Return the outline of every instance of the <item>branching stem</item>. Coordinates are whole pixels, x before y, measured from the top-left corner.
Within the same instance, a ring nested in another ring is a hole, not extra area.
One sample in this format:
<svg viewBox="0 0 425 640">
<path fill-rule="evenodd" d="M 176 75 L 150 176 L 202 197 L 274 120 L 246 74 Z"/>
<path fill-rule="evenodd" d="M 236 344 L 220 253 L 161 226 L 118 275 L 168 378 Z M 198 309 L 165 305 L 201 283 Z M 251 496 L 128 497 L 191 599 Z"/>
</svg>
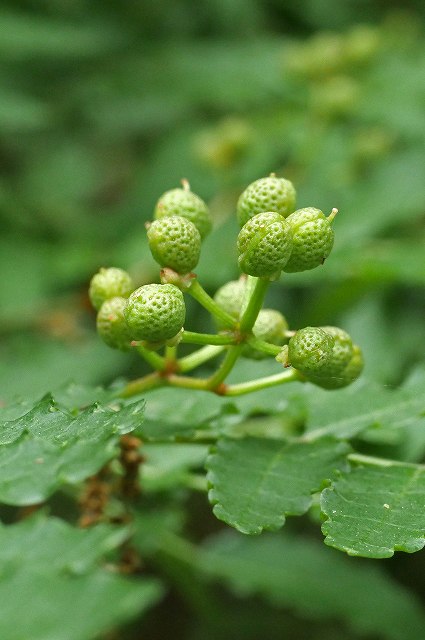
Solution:
<svg viewBox="0 0 425 640">
<path fill-rule="evenodd" d="M 191 281 L 190 287 L 186 290 L 191 296 L 217 319 L 223 325 L 229 328 L 234 328 L 235 324 L 235 321 L 233 317 L 219 306 L 208 294 L 202 287 L 196 278 Z"/>
</svg>

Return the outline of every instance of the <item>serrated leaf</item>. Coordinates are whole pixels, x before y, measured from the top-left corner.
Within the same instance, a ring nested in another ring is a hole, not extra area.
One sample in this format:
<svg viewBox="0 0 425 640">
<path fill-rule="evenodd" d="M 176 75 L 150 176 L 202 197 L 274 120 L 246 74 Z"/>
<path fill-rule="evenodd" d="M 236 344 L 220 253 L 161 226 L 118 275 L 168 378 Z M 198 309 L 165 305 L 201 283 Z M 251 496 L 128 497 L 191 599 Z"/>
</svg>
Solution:
<svg viewBox="0 0 425 640">
<path fill-rule="evenodd" d="M 96 404 L 82 411 L 76 415 L 57 405 L 49 393 L 29 411 L 16 419 L 2 423 L 0 433 L 0 496 L 0 500 L 6 504 L 23 505 L 39 503 L 46 499 L 63 484 L 75 484 L 97 472 L 104 464 L 117 455 L 119 436 L 138 428 L 143 415 L 144 401 L 135 402 L 116 410 Z"/>
<path fill-rule="evenodd" d="M 149 394 L 144 416 L 144 421 L 137 433 L 147 440 L 173 440 L 180 437 L 190 437 L 195 430 L 207 428 L 211 420 L 219 416 L 222 410 L 223 400 L 213 394 L 205 392 L 186 393 L 182 402 L 182 389 L 164 388 L 153 391 Z"/>
<path fill-rule="evenodd" d="M 242 440 L 220 439 L 207 460 L 208 481 L 211 486 L 209 497 L 215 516 L 245 534 L 260 534 L 264 529 L 275 530 L 284 525 L 286 515 L 303 515 L 311 506 L 311 494 L 320 489 L 324 482 L 333 477 L 336 470 L 344 467 L 349 446 L 328 437 L 313 443 L 288 443 L 283 441 L 257 438 L 246 438 Z"/>
<path fill-rule="evenodd" d="M 86 530 L 79 530 L 54 518 L 35 517 L 15 525 L 0 528 L 0 637 L 10 640 L 21 640 L 26 637 L 35 640 L 67 640 L 72 637 L 81 640 L 91 640 L 116 625 L 131 619 L 155 603 L 162 593 L 157 581 L 145 578 L 137 581 L 127 579 L 97 565 L 104 555 L 121 544 L 128 533 L 125 528 L 120 530 L 110 526 L 102 526 Z M 17 603 L 17 593 L 20 602 L 25 608 L 25 616 Z"/>
<path fill-rule="evenodd" d="M 425 626 L 425 617 L 421 604 L 412 593 L 391 579 L 381 567 L 365 561 L 351 562 L 343 556 L 332 552 L 317 541 L 283 532 L 278 535 L 265 535 L 258 539 L 243 537 L 227 531 L 208 540 L 194 557 L 198 566 L 207 577 L 226 582 L 238 596 L 246 597 L 259 595 L 275 606 L 290 608 L 303 618 L 314 620 L 337 619 L 357 633 L 383 637 L 393 640 L 416 640 Z"/>
<path fill-rule="evenodd" d="M 425 467 L 418 465 L 393 462 L 388 460 L 376 461 L 353 456 L 353 466 L 350 472 L 343 475 L 333 482 L 332 486 L 322 491 L 321 508 L 327 519 L 322 527 L 326 544 L 344 551 L 351 555 L 375 558 L 387 558 L 393 556 L 395 551 L 416 552 L 425 546 Z"/>
</svg>

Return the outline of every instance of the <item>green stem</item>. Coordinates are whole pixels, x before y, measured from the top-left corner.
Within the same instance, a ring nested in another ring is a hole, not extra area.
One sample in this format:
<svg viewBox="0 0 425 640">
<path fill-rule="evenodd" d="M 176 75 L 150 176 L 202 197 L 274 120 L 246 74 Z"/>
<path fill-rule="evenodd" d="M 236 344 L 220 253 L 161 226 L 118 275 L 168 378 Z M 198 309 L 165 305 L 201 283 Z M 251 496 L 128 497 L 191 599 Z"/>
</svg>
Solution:
<svg viewBox="0 0 425 640">
<path fill-rule="evenodd" d="M 224 346 L 208 345 L 178 360 L 178 368 L 180 372 L 186 372 L 191 370 L 197 367 L 211 359 L 215 357 L 223 351 Z"/>
<path fill-rule="evenodd" d="M 193 332 L 185 330 L 182 335 L 181 340 L 182 343 L 187 343 L 207 345 L 230 345 L 235 344 L 235 339 L 234 335 L 214 334 L 210 334 Z"/>
<path fill-rule="evenodd" d="M 207 385 L 208 380 L 204 379 L 183 376 L 172 374 L 167 377 L 167 383 L 171 386 L 200 390 L 208 391 L 209 389 Z"/>
<path fill-rule="evenodd" d="M 156 370 L 160 371 L 164 369 L 165 362 L 165 358 L 153 351 L 148 349 L 143 346 L 139 344 L 136 348 L 137 352 L 141 355 L 144 360 L 152 366 Z"/>
<path fill-rule="evenodd" d="M 419 467 L 423 469 L 424 465 L 397 460 L 379 458 L 374 456 L 370 456 L 356 453 L 352 453 L 347 456 L 348 460 L 356 464 L 361 464 L 368 465 L 385 467 L 402 466 L 406 466 L 417 469 Z"/>
<path fill-rule="evenodd" d="M 130 382 L 122 389 L 117 393 L 118 397 L 126 398 L 143 393 L 145 391 L 161 386 L 165 384 L 165 380 L 160 376 L 158 372 L 154 372 L 145 376 Z"/>
<path fill-rule="evenodd" d="M 234 396 L 246 394 L 270 387 L 282 384 L 300 380 L 297 370 L 291 369 L 280 373 L 266 377 L 242 383 L 227 385 L 222 394 L 224 396 Z"/>
<path fill-rule="evenodd" d="M 249 337 L 246 342 L 253 348 L 260 351 L 272 356 L 277 356 L 281 352 L 283 347 L 279 345 L 272 344 L 254 337 Z"/>
<path fill-rule="evenodd" d="M 216 389 L 225 379 L 233 368 L 242 351 L 243 345 L 241 344 L 229 348 L 226 355 L 217 371 L 207 380 L 207 389 L 212 390 Z"/>
<path fill-rule="evenodd" d="M 177 351 L 177 347 L 175 344 L 174 346 L 166 345 L 165 352 L 165 358 L 167 362 L 167 363 L 174 362 L 176 361 Z"/>
<path fill-rule="evenodd" d="M 188 488 L 192 490 L 199 491 L 204 493 L 208 491 L 208 486 L 207 481 L 205 475 L 197 474 L 193 473 L 189 473 L 184 476 L 183 481 L 184 485 Z"/>
<path fill-rule="evenodd" d="M 270 281 L 268 278 L 258 278 L 255 284 L 255 286 L 250 298 L 247 306 L 241 318 L 240 325 L 240 333 L 249 333 L 254 325 L 264 301 L 265 294 L 269 285 Z"/>
<path fill-rule="evenodd" d="M 187 291 L 191 296 L 225 326 L 233 329 L 235 325 L 235 319 L 218 305 L 207 293 L 200 284 L 198 280 L 194 279 Z"/>
</svg>

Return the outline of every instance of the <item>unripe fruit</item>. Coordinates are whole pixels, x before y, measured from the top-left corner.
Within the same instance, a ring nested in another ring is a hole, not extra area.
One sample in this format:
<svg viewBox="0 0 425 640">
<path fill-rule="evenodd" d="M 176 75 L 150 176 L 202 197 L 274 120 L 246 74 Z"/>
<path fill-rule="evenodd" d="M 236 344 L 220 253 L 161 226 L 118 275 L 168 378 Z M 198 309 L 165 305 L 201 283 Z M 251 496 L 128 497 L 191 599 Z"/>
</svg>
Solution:
<svg viewBox="0 0 425 640">
<path fill-rule="evenodd" d="M 334 345 L 333 345 L 331 358 L 323 365 L 316 376 L 320 377 L 326 384 L 328 380 L 333 385 L 333 380 L 337 380 L 341 373 L 351 360 L 353 353 L 353 344 L 350 335 L 340 328 L 332 326 L 325 326 L 321 328 L 334 338 Z"/>
<path fill-rule="evenodd" d="M 212 225 L 211 217 L 207 206 L 202 199 L 187 188 L 176 188 L 166 192 L 161 196 L 156 205 L 153 218 L 158 219 L 171 216 L 181 216 L 192 222 L 198 230 L 202 239 L 211 231 Z"/>
<path fill-rule="evenodd" d="M 238 319 L 243 305 L 246 286 L 246 279 L 242 278 L 241 279 L 228 282 L 217 290 L 214 296 L 214 301 L 224 310 L 236 319 Z M 215 320 L 219 328 L 222 328 L 219 321 Z"/>
<path fill-rule="evenodd" d="M 281 345 L 284 341 L 286 332 L 288 329 L 288 324 L 285 318 L 279 311 L 272 309 L 261 309 L 252 330 L 254 337 L 272 344 Z M 257 359 L 265 358 L 269 356 L 263 352 L 253 348 L 249 345 L 245 345 L 243 350 L 242 355 L 248 358 Z"/>
<path fill-rule="evenodd" d="M 322 264 L 329 255 L 334 243 L 334 234 L 331 224 L 333 217 L 337 214 L 335 209 L 327 219 L 321 210 L 311 207 L 298 210 L 288 216 L 287 221 L 291 228 L 293 237 L 293 246 L 291 255 L 284 269 L 287 272 L 298 272 L 312 269 Z"/>
<path fill-rule="evenodd" d="M 322 329 L 317 327 L 306 327 L 297 331 L 295 335 L 289 340 L 288 349 L 288 360 L 290 365 L 299 371 L 308 378 L 312 375 L 317 375 L 328 361 L 332 358 L 333 349 L 335 338 Z"/>
<path fill-rule="evenodd" d="M 285 267 L 291 254 L 292 246 L 292 233 L 291 228 L 285 219 L 280 214 L 272 212 L 265 212 L 254 216 L 243 226 L 238 236 L 237 243 L 239 266 L 243 272 L 256 277 L 266 277 L 275 276 Z"/>
<path fill-rule="evenodd" d="M 119 268 L 112 267 L 110 268 L 101 268 L 98 273 L 94 275 L 90 282 L 89 293 L 90 300 L 95 309 L 99 310 L 103 303 L 107 300 L 117 296 L 127 298 L 133 290 L 134 286 L 131 277 L 127 272 Z"/>
<path fill-rule="evenodd" d="M 100 308 L 97 315 L 97 331 L 102 340 L 109 346 L 113 348 L 125 351 L 130 349 L 132 338 L 131 333 L 124 316 L 124 311 L 127 301 L 124 297 L 114 297 L 104 302 Z"/>
<path fill-rule="evenodd" d="M 316 385 L 329 390 L 342 388 L 354 382 L 360 375 L 363 369 L 364 363 L 363 356 L 360 347 L 357 345 L 353 345 L 351 358 L 343 369 L 339 371 L 337 375 L 333 376 L 316 375 L 309 377 L 309 381 Z"/>
<path fill-rule="evenodd" d="M 124 312 L 126 320 L 133 338 L 139 340 L 144 340 L 155 343 L 173 338 L 182 328 L 185 320 L 185 305 L 182 292 L 173 284 L 149 284 L 136 289 L 129 298 Z"/>
<path fill-rule="evenodd" d="M 198 263 L 201 249 L 201 237 L 195 225 L 187 219 L 181 216 L 173 216 L 155 220 L 148 227 L 147 234 L 150 250 L 155 260 L 163 267 L 168 267 L 181 274 L 186 274 L 193 270 Z"/>
<path fill-rule="evenodd" d="M 293 184 L 288 180 L 271 175 L 268 177 L 262 178 L 250 184 L 240 196 L 237 205 L 237 216 L 239 224 L 242 227 L 249 219 L 258 214 L 264 212 L 274 212 L 278 213 L 284 217 L 288 216 L 295 208 L 296 193 Z"/>
</svg>

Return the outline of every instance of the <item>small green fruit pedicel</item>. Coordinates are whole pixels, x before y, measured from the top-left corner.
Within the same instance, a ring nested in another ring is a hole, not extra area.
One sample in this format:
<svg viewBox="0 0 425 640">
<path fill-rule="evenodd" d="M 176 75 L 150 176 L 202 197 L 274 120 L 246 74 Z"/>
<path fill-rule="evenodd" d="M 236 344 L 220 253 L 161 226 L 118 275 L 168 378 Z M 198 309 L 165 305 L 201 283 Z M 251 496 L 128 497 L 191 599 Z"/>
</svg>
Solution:
<svg viewBox="0 0 425 640">
<path fill-rule="evenodd" d="M 131 277 L 127 272 L 119 268 L 112 267 L 110 268 L 101 268 L 98 273 L 94 275 L 90 282 L 89 295 L 91 302 L 95 309 L 99 310 L 103 303 L 107 300 L 117 296 L 127 298 L 133 290 L 134 286 Z"/>
<path fill-rule="evenodd" d="M 280 214 L 272 212 L 265 212 L 253 216 L 242 228 L 238 236 L 237 245 L 239 266 L 244 273 L 258 277 L 274 277 L 285 267 L 291 254 L 292 248 L 292 230 L 286 220 Z"/>
<path fill-rule="evenodd" d="M 283 178 L 279 178 L 272 174 L 269 176 L 255 181 L 248 186 L 239 198 L 237 205 L 237 214 L 239 225 L 242 227 L 251 218 L 257 214 L 264 212 L 275 212 L 284 217 L 288 216 L 295 208 L 296 193 L 293 185 L 290 181 Z"/>
<path fill-rule="evenodd" d="M 185 306 L 182 292 L 173 284 L 149 284 L 136 289 L 129 298 L 124 312 L 126 320 L 133 338 L 137 340 L 145 340 L 149 342 L 161 342 L 172 338 L 177 335 L 183 326 L 185 319 Z"/>
<path fill-rule="evenodd" d="M 154 213 L 154 218 L 158 219 L 171 216 L 181 216 L 189 220 L 195 225 L 203 239 L 209 234 L 212 228 L 212 220 L 207 206 L 203 200 L 191 191 L 187 182 L 184 182 L 184 187 L 170 190 L 164 193 L 157 202 Z"/>
<path fill-rule="evenodd" d="M 201 249 L 201 236 L 194 224 L 187 219 L 181 216 L 172 216 L 156 220 L 148 225 L 147 234 L 150 250 L 155 260 L 163 267 L 168 267 L 181 274 L 186 274 L 193 270 L 198 263 Z"/>
</svg>

